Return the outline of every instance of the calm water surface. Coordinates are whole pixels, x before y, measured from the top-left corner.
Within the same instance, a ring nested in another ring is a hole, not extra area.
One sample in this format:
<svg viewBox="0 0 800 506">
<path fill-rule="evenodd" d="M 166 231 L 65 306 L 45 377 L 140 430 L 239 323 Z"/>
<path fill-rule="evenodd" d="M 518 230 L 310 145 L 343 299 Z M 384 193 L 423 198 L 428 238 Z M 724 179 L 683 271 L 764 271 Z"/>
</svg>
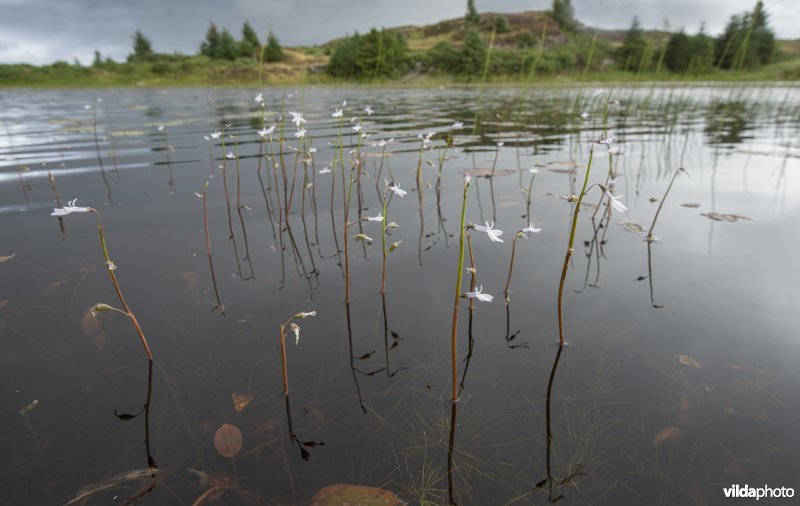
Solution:
<svg viewBox="0 0 800 506">
<path fill-rule="evenodd" d="M 286 110 L 302 111 L 315 153 L 298 155 L 294 126 L 287 123 L 284 158 L 293 198 L 288 222 L 277 211 L 286 199 L 260 149 L 261 112 L 253 90 L 166 89 L 0 92 L 0 257 L 15 256 L 0 263 L 0 504 L 170 504 L 304 504 L 323 486 L 346 482 L 385 488 L 410 504 L 542 504 L 558 499 L 569 504 L 723 504 L 723 488 L 733 484 L 800 488 L 800 384 L 796 255 L 800 247 L 800 93 L 796 88 L 772 87 L 613 88 L 593 97 L 594 90 L 519 90 L 271 89 L 265 92 L 267 126 L 277 123 L 283 96 Z M 345 100 L 344 155 L 358 147 L 349 119 L 358 115 L 367 137 L 360 189 L 354 184 L 350 220 L 380 213 L 384 177 L 392 177 L 410 194 L 390 199 L 388 219 L 398 224 L 387 240 L 403 242 L 389 257 L 387 291 L 381 298 L 380 224 L 363 220 L 349 229 L 351 304 L 345 304 L 342 174 L 337 165 L 339 121 L 330 114 Z M 458 250 L 458 226 L 463 173 L 486 174 L 496 164 L 494 178 L 474 177 L 468 196 L 467 220 L 493 223 L 504 232 L 502 244 L 472 232 L 478 282 L 495 300 L 462 308 L 459 335 L 460 400 L 451 411 L 449 338 Z M 580 215 L 564 299 L 567 346 L 559 350 L 556 297 L 574 207 L 559 196 L 580 191 L 592 141 L 607 128 L 625 152 L 609 161 L 605 145 L 596 148 L 590 183 L 603 183 L 611 166 L 628 211 L 609 215 L 595 188 Z M 157 357 L 150 369 L 130 323 L 118 313 L 87 314 L 93 303 L 118 304 L 105 270 L 92 215 L 73 213 L 60 222 L 49 214 L 57 204 L 47 173 L 52 173 L 63 206 L 69 198 L 100 210 L 121 286 Z M 318 314 L 301 322 L 301 343 L 287 338 L 289 399 L 282 394 L 279 324 L 301 310 Z M 225 316 L 217 312 L 206 253 L 201 193 L 206 182 L 214 267 Z M 219 454 L 214 435 L 226 423 L 240 428 L 244 445 L 234 460 Z M 543 231 L 518 242 L 508 305 L 503 298 L 514 233 L 532 222 Z M 662 207 L 651 245 L 644 238 L 675 170 L 685 168 Z M 416 181 L 421 133 L 438 132 L 422 155 L 421 185 Z M 239 213 L 235 160 L 223 160 L 239 143 Z M 224 161 L 232 209 L 229 222 L 221 166 Z M 370 245 L 351 239 L 359 231 L 375 239 Z M 225 137 L 208 141 L 203 137 L 224 128 Z M 455 145 L 442 154 L 449 131 Z M 441 188 L 437 193 L 437 172 L 442 155 Z M 97 148 L 91 119 L 96 109 Z"/>
</svg>

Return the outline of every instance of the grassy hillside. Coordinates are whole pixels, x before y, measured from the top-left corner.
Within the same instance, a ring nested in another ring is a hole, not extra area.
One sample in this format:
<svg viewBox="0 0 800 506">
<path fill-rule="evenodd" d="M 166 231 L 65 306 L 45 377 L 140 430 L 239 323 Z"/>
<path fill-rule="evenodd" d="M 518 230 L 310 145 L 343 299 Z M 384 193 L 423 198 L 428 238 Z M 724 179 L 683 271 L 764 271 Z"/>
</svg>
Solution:
<svg viewBox="0 0 800 506">
<path fill-rule="evenodd" d="M 401 76 L 382 80 L 386 82 L 424 85 L 475 80 L 474 76 L 455 75 L 442 71 L 441 54 L 457 57 L 470 28 L 478 29 L 486 45 L 491 47 L 489 80 L 495 82 L 526 82 L 533 73 L 537 81 L 565 81 L 582 79 L 584 70 L 588 68 L 588 79 L 600 81 L 661 80 L 773 80 L 800 79 L 800 40 L 779 40 L 773 63 L 759 68 L 738 73 L 715 70 L 692 76 L 667 74 L 662 69 L 657 73 L 651 68 L 635 73 L 620 71 L 613 62 L 614 51 L 621 46 L 626 34 L 626 30 L 598 30 L 578 24 L 574 33 L 563 32 L 546 11 L 528 11 L 513 14 L 484 12 L 476 25 L 468 28 L 463 17 L 446 20 L 423 26 L 404 26 L 387 29 L 403 35 L 409 51 L 408 71 Z M 160 55 L 148 62 L 120 63 L 109 61 L 89 68 L 62 62 L 40 67 L 29 65 L 0 65 L 0 86 L 115 86 L 232 85 L 257 83 L 260 75 L 265 84 L 274 84 L 342 82 L 326 75 L 325 70 L 331 56 L 347 39 L 342 37 L 319 46 L 284 48 L 286 58 L 281 62 L 264 64 L 260 72 L 258 62 L 251 58 L 241 58 L 235 61 L 212 60 L 204 56 Z M 670 37 L 670 33 L 653 30 L 643 32 L 655 58 Z M 381 78 L 372 78 L 369 82 L 381 82 Z"/>
</svg>

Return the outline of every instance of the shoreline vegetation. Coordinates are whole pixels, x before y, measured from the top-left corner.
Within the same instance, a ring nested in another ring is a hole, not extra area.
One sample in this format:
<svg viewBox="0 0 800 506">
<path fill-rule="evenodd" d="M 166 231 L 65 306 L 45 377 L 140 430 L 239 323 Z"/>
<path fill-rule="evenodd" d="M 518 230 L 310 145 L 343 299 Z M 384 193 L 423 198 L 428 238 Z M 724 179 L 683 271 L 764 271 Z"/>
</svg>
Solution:
<svg viewBox="0 0 800 506">
<path fill-rule="evenodd" d="M 585 26 L 573 18 L 571 0 L 554 0 L 551 11 L 529 11 L 517 13 L 477 13 L 471 0 L 467 2 L 466 16 L 423 26 L 406 26 L 346 36 L 318 46 L 284 48 L 270 31 L 263 44 L 249 22 L 243 24 L 240 40 L 211 23 L 196 55 L 157 53 L 141 30 L 133 35 L 132 52 L 125 62 L 118 62 L 96 51 L 92 65 L 60 61 L 49 65 L 0 64 L 0 88 L 27 87 L 132 87 L 294 85 L 383 85 L 418 87 L 477 84 L 546 85 L 578 84 L 587 82 L 641 84 L 648 83 L 767 82 L 800 80 L 800 40 L 777 40 L 768 24 L 768 14 L 759 0 L 752 10 L 731 17 L 724 31 L 716 36 L 707 35 L 703 27 L 693 36 L 665 24 L 661 30 L 644 30 L 635 16 L 628 30 L 603 30 Z"/>
</svg>

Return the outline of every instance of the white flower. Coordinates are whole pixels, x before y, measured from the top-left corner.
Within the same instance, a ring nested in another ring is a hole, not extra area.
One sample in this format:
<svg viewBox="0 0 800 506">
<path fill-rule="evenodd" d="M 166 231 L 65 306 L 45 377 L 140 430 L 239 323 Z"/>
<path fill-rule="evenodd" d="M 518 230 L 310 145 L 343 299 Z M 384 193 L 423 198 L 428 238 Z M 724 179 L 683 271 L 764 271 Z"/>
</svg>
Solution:
<svg viewBox="0 0 800 506">
<path fill-rule="evenodd" d="M 365 234 L 361 233 L 354 235 L 354 240 L 358 240 L 365 241 L 369 243 L 370 243 L 374 240 L 373 239 Z"/>
<path fill-rule="evenodd" d="M 535 168 L 532 168 L 527 171 L 532 174 L 536 174 L 540 172 L 539 169 Z"/>
<path fill-rule="evenodd" d="M 90 212 L 92 209 L 85 207 L 79 207 L 75 205 L 77 200 L 78 199 L 74 199 L 66 204 L 68 205 L 61 208 L 54 208 L 50 216 L 63 216 L 69 214 L 73 212 Z"/>
<path fill-rule="evenodd" d="M 346 107 L 347 103 L 347 100 L 345 100 L 347 99 L 343 100 L 342 104 L 342 108 Z"/>
<path fill-rule="evenodd" d="M 205 140 L 210 142 L 211 138 L 207 135 L 205 135 L 204 137 L 204 141 Z"/>
<path fill-rule="evenodd" d="M 468 298 L 475 298 L 483 302 L 490 302 L 493 300 L 493 296 L 489 294 L 482 293 L 482 286 L 478 286 L 474 292 L 466 292 L 465 295 Z"/>
<path fill-rule="evenodd" d="M 331 169 L 327 167 L 325 167 L 317 172 L 320 174 L 326 174 L 331 172 Z"/>
<path fill-rule="evenodd" d="M 255 96 L 254 100 L 255 102 L 260 104 L 261 105 L 265 104 L 264 103 L 263 93 L 259 93 Z"/>
<path fill-rule="evenodd" d="M 465 183 L 468 184 L 471 182 L 472 176 L 468 174 L 467 173 L 464 177 Z"/>
<path fill-rule="evenodd" d="M 315 147 L 310 147 L 308 150 L 309 153 L 315 153 L 319 150 Z"/>
<path fill-rule="evenodd" d="M 459 130 L 463 129 L 464 125 L 464 123 L 459 121 L 455 121 L 451 127 L 454 130 Z"/>
<path fill-rule="evenodd" d="M 307 131 L 307 130 L 303 128 L 299 128 L 295 133 L 294 136 L 298 138 L 304 138 Z"/>
<path fill-rule="evenodd" d="M 372 217 L 369 217 L 365 218 L 369 221 L 371 221 L 382 222 L 384 219 L 382 213 L 380 213 L 376 216 Z"/>
<path fill-rule="evenodd" d="M 607 90 L 601 88 L 595 90 L 592 95 L 592 98 L 594 98 L 601 95 L 605 93 L 606 91 Z"/>
<path fill-rule="evenodd" d="M 614 137 L 613 133 L 609 132 L 606 134 L 602 134 L 595 142 L 599 144 L 603 144 L 605 145 L 612 146 L 615 141 L 615 137 Z"/>
<path fill-rule="evenodd" d="M 273 125 L 268 128 L 265 128 L 257 132 L 258 134 L 261 138 L 265 138 L 270 135 L 275 131 L 276 127 Z"/>
<path fill-rule="evenodd" d="M 234 153 L 230 152 L 229 151 L 226 155 L 226 158 L 229 159 L 234 159 L 235 157 Z"/>
<path fill-rule="evenodd" d="M 538 233 L 542 230 L 539 228 L 535 228 L 532 222 L 529 222 L 529 227 L 524 228 L 520 230 L 524 235 L 527 240 L 528 237 L 527 233 Z"/>
<path fill-rule="evenodd" d="M 216 139 L 220 138 L 222 134 L 221 133 L 220 131 L 215 131 L 210 134 L 210 136 L 212 139 Z"/>
<path fill-rule="evenodd" d="M 293 322 L 292 321 L 289 325 L 289 326 L 291 330 L 294 334 L 296 338 L 296 345 L 299 345 L 300 335 L 300 326 Z"/>
<path fill-rule="evenodd" d="M 163 132 L 165 128 L 165 126 L 163 125 L 159 125 L 157 128 L 157 129 L 159 132 Z"/>
<path fill-rule="evenodd" d="M 106 263 L 106 265 L 109 271 L 115 271 L 117 268 L 117 266 L 110 260 L 109 259 Z"/>
<path fill-rule="evenodd" d="M 392 184 L 386 188 L 391 191 L 400 197 L 404 197 L 407 195 L 407 191 L 400 189 L 400 185 L 396 183 Z"/>
<path fill-rule="evenodd" d="M 580 115 L 581 118 L 585 120 L 589 118 L 590 116 L 589 112 L 585 111 L 583 111 Z"/>
<path fill-rule="evenodd" d="M 614 209 L 620 212 L 623 212 L 627 210 L 627 207 L 619 200 L 624 196 L 622 195 L 614 196 L 611 192 L 606 190 L 605 192 L 608 197 L 611 204 Z"/>
<path fill-rule="evenodd" d="M 623 154 L 625 149 L 620 146 L 615 144 L 616 145 L 610 146 L 608 152 L 611 154 Z"/>
<path fill-rule="evenodd" d="M 295 317 L 292 318 L 304 318 L 314 316 L 316 316 L 316 311 L 312 311 L 310 312 L 301 312 L 293 316 Z"/>
<path fill-rule="evenodd" d="M 380 140 L 377 144 L 378 147 L 385 147 L 387 145 L 387 141 L 385 140 Z"/>
<path fill-rule="evenodd" d="M 341 109 L 336 109 L 334 113 L 331 114 L 332 117 L 337 118 L 343 117 L 343 110 Z"/>
<path fill-rule="evenodd" d="M 293 111 L 289 111 L 289 115 L 293 116 L 292 117 L 292 120 L 298 128 L 301 124 L 306 122 L 307 121 L 303 118 L 302 113 L 300 113 Z"/>
<path fill-rule="evenodd" d="M 504 145 L 504 141 L 498 141 L 497 144 L 498 147 L 502 147 Z"/>
<path fill-rule="evenodd" d="M 498 237 L 503 234 L 503 231 L 494 229 L 494 222 L 485 222 L 487 226 L 474 225 L 475 230 L 486 233 L 492 242 L 498 242 L 503 243 L 504 241 Z"/>
<path fill-rule="evenodd" d="M 374 114 L 374 112 L 369 105 L 364 108 L 364 112 L 370 116 L 373 114 Z"/>
<path fill-rule="evenodd" d="M 351 128 L 356 132 L 360 132 L 362 129 L 362 125 L 360 124 L 356 124 Z"/>
</svg>

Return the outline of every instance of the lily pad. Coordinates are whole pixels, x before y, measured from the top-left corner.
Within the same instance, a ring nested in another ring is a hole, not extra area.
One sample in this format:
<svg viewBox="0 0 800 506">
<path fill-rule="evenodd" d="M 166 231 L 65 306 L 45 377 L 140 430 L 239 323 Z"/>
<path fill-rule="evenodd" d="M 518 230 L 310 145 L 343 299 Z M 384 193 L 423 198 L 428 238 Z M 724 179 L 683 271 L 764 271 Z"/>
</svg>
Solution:
<svg viewBox="0 0 800 506">
<path fill-rule="evenodd" d="M 356 506 L 391 505 L 402 505 L 406 504 L 391 492 L 378 488 L 349 484 L 335 484 L 323 488 L 316 492 L 311 500 L 311 506 L 342 506 L 347 505 Z"/>
</svg>

